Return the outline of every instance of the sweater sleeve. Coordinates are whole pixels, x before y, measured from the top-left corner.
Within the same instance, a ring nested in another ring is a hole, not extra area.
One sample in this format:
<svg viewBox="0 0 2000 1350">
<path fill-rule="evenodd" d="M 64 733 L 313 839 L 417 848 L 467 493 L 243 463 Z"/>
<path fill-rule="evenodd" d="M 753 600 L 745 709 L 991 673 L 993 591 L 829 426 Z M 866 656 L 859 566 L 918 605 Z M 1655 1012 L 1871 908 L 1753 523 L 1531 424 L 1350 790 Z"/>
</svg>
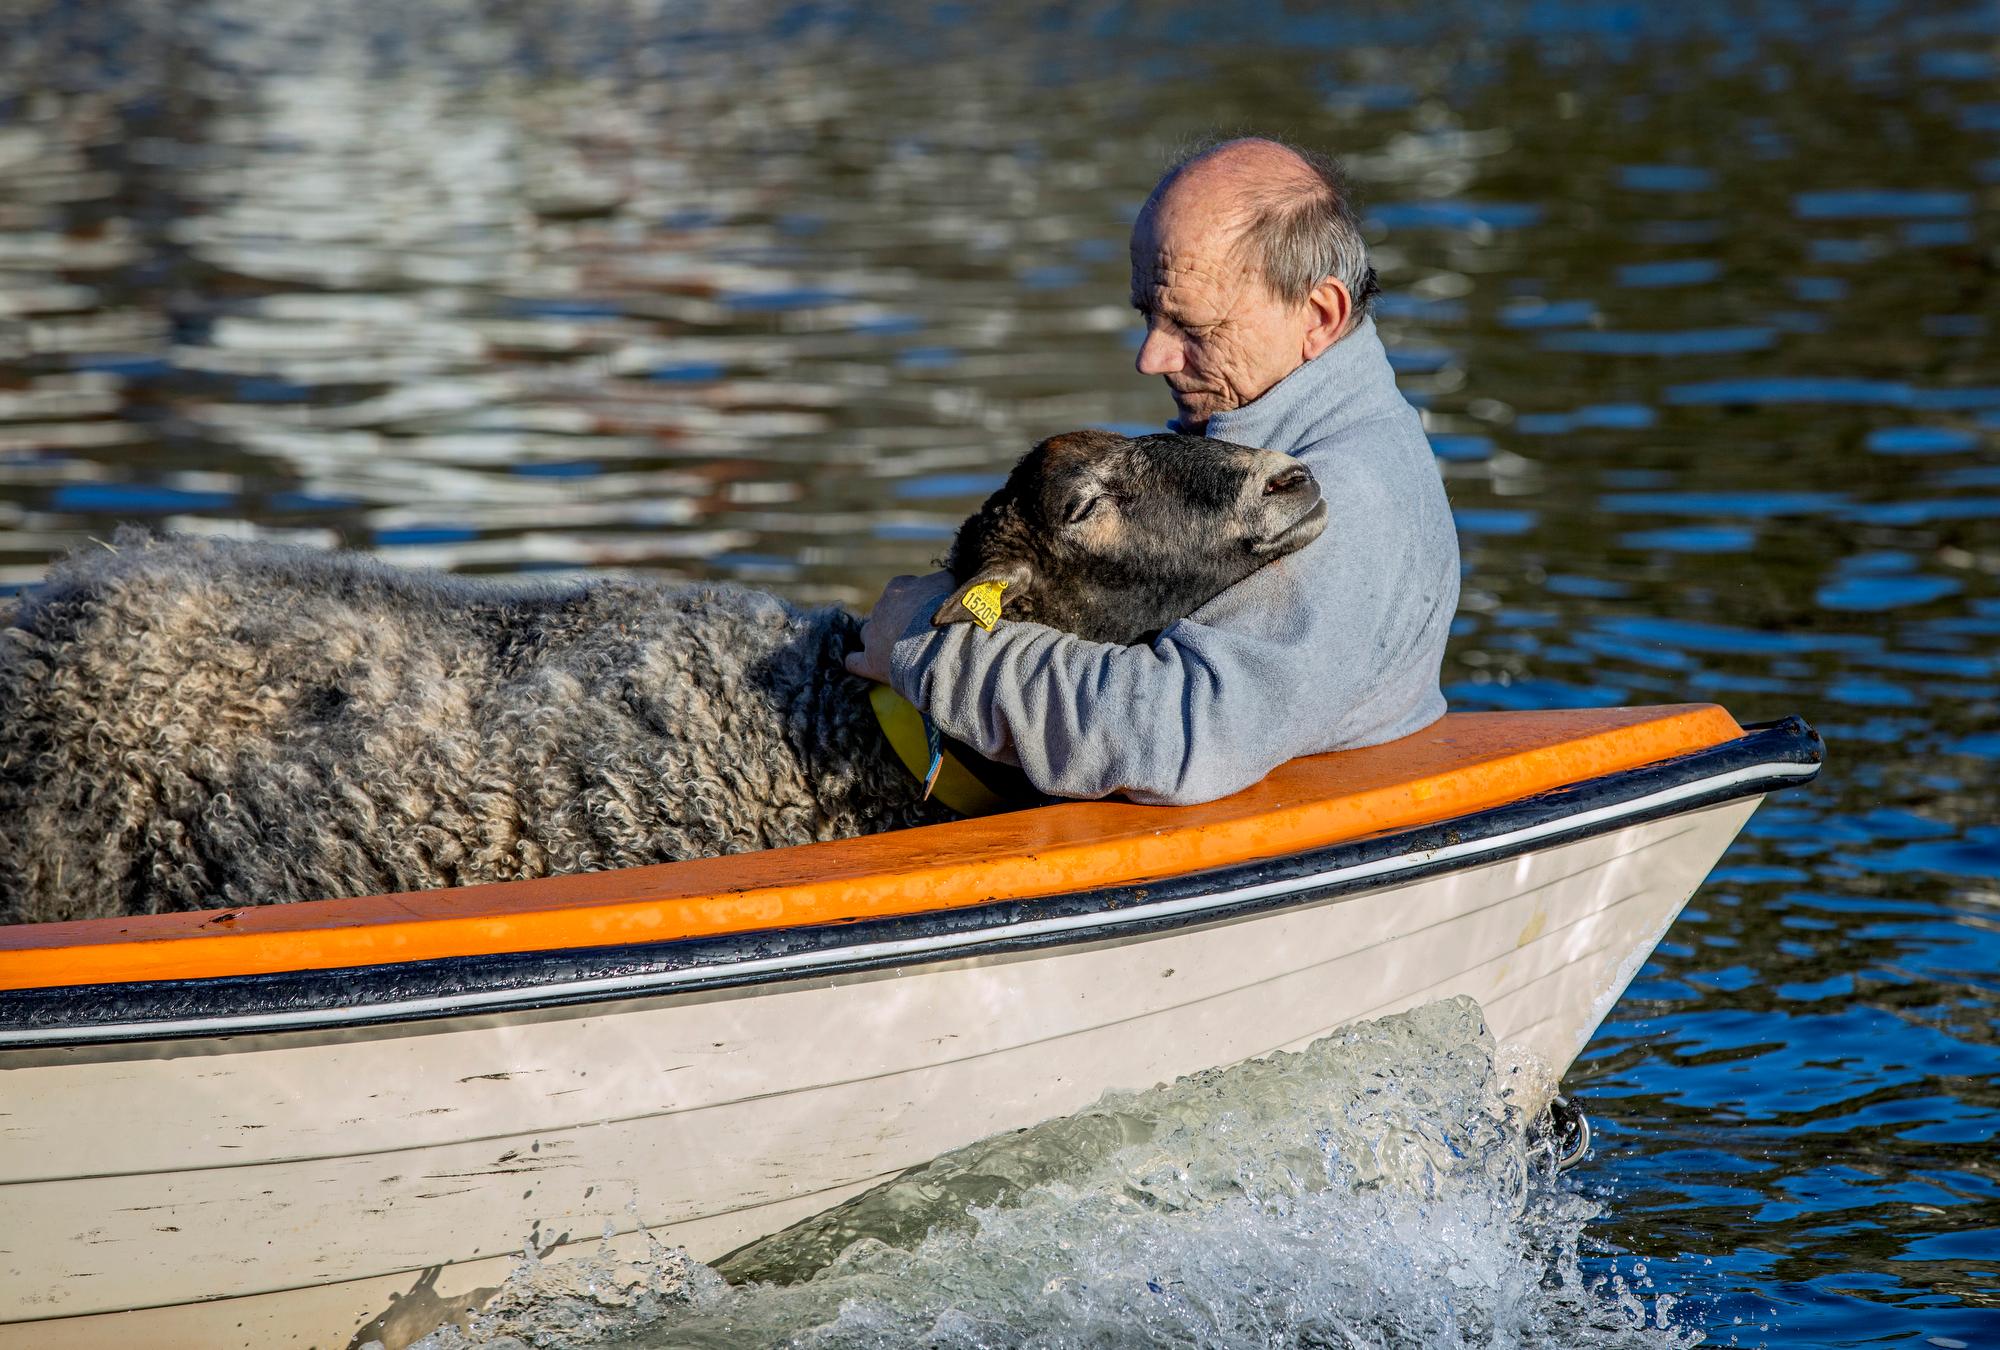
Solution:
<svg viewBox="0 0 2000 1350">
<path fill-rule="evenodd" d="M 1428 556 L 1409 517 L 1369 492 L 1345 492 L 1325 533 L 1306 548 L 1255 573 L 1145 646 L 1122 647 L 1088 641 L 1032 623 L 1004 620 L 990 632 L 963 623 L 938 631 L 921 622 L 896 643 L 892 658 L 893 684 L 953 736 L 989 757 L 1017 763 L 1039 790 L 1063 797 L 1096 798 L 1118 793 L 1148 804 L 1188 804 L 1230 795 L 1296 755 L 1380 742 L 1418 730 L 1444 712 L 1437 673 L 1458 587 L 1455 548 L 1447 566 L 1419 566 Z"/>
</svg>

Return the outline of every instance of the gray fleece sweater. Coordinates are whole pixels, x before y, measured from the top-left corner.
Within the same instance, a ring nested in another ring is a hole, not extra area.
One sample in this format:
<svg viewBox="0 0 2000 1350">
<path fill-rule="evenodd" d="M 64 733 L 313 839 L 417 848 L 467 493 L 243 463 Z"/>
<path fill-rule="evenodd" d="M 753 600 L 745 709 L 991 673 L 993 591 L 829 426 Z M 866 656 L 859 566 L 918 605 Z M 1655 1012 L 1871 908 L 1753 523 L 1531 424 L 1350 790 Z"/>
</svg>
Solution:
<svg viewBox="0 0 2000 1350">
<path fill-rule="evenodd" d="M 1420 730 L 1445 712 L 1438 671 L 1460 588 L 1455 524 L 1418 415 L 1400 394 L 1372 320 L 1368 320 L 1247 406 L 1211 417 L 1207 436 L 1296 455 L 1313 470 L 1331 510 L 1327 530 L 1307 548 L 1267 566 L 1166 630 L 1148 647 L 1094 643 L 1032 623 L 1003 621 L 989 632 L 965 623 L 934 630 L 925 616 L 893 647 L 893 685 L 954 737 L 995 760 L 1018 764 L 1037 788 L 1059 797 L 1096 798 L 1116 793 L 1146 803 L 1187 804 L 1229 795 L 1299 755 L 1382 743 Z"/>
</svg>

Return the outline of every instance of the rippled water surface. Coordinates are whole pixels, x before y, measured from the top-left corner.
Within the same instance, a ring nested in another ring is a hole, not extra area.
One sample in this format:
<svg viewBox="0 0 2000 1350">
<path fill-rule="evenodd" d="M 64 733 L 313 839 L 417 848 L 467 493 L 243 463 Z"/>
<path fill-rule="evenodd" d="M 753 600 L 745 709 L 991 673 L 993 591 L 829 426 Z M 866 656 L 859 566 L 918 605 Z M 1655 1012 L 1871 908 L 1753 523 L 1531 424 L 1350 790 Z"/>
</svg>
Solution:
<svg viewBox="0 0 2000 1350">
<path fill-rule="evenodd" d="M 2000 17 L 1990 4 L 1387 5 L 977 6 L 232 0 L 66 4 L 0 0 L 0 588 L 32 585 L 49 559 L 127 521 L 361 546 L 404 562 L 480 572 L 610 567 L 739 580 L 862 605 L 892 572 L 922 569 L 1017 453 L 1054 430 L 1157 425 L 1170 405 L 1129 367 L 1138 332 L 1124 301 L 1125 228 L 1174 140 L 1212 128 L 1290 133 L 1348 156 L 1386 286 L 1381 325 L 1445 470 L 1465 543 L 1465 600 L 1446 674 L 1461 709 L 1714 699 L 1746 721 L 1802 712 L 1831 746 L 1821 782 L 1764 808 L 1569 1075 L 1600 1127 L 1593 1158 L 1514 1220 L 1465 1227 L 1457 1209 L 1281 1186 L 1255 1153 L 1246 1197 L 1153 1214 L 1106 1253 L 1052 1252 L 1050 1234 L 1118 1202 L 1130 1159 L 892 1251 L 864 1250 L 839 1278 L 902 1280 L 884 1334 L 915 1334 L 927 1293 L 1006 1268 L 963 1343 L 1059 1341 L 1077 1328 L 1146 1327 L 1164 1345 L 1202 1337 L 1140 1316 L 1133 1287 L 1056 1298 L 1096 1260 L 1195 1279 L 1240 1339 L 1330 1345 L 1448 1343 L 1426 1300 L 1454 1287 L 1461 1344 L 1641 1337 L 1779 1346 L 2000 1344 L 2000 376 L 1992 329 L 2000 312 Z M 823 1285 L 734 1312 L 771 1335 L 847 1315 Z M 1408 1283 L 1347 1279 L 1351 1224 L 1395 1228 Z M 1293 1107 L 1300 1146 L 1322 1161 L 1333 1091 Z M 686 1309 L 628 1317 L 616 1336 L 665 1338 Z M 1474 1265 L 1462 1279 L 1423 1260 L 1455 1249 Z"/>
</svg>

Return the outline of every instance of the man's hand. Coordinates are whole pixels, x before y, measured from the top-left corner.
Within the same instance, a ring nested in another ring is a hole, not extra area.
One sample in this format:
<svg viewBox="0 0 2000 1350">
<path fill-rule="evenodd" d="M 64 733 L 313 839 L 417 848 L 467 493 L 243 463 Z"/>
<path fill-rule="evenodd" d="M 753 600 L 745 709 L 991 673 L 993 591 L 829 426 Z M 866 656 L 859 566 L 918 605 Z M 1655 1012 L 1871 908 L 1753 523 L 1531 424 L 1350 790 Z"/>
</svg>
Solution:
<svg viewBox="0 0 2000 1350">
<path fill-rule="evenodd" d="M 927 621 L 957 585 L 949 573 L 940 571 L 920 576 L 901 575 L 892 579 L 865 621 L 861 632 L 863 648 L 846 656 L 845 665 L 851 674 L 880 683 L 891 683 L 891 653 L 895 643 Z"/>
</svg>

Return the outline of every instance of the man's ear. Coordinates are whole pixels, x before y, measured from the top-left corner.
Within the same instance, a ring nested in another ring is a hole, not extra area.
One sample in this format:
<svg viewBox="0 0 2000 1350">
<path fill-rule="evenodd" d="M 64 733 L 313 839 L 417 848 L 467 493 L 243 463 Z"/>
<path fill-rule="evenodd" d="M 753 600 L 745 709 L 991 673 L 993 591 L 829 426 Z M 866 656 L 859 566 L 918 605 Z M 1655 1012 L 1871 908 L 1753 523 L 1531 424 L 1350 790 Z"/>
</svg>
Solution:
<svg viewBox="0 0 2000 1350">
<path fill-rule="evenodd" d="M 990 630 L 1007 601 L 1017 599 L 1029 590 L 1034 581 L 1034 568 L 1024 559 L 989 564 L 953 593 L 932 616 L 932 626 L 941 627 L 954 623 L 976 623 Z"/>
<path fill-rule="evenodd" d="M 1302 359 L 1312 360 L 1329 348 L 1345 333 L 1353 308 L 1350 294 L 1344 284 L 1335 277 L 1329 276 L 1322 279 L 1308 294 L 1306 302 L 1309 326 L 1304 335 L 1301 346 Z"/>
</svg>

